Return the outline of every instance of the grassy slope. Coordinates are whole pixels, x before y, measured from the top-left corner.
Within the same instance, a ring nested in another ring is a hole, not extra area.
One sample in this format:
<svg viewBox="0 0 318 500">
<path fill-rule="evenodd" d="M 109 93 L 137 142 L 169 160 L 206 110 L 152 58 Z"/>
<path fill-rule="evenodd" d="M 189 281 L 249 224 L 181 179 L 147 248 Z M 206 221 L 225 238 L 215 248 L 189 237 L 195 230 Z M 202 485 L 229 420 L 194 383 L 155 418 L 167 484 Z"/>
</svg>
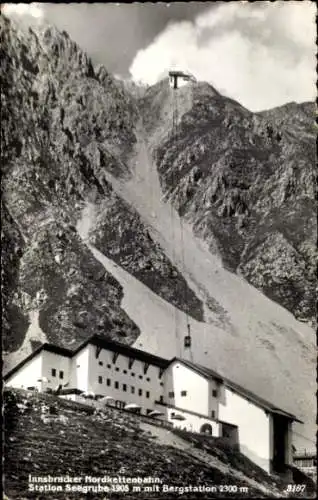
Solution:
<svg viewBox="0 0 318 500">
<path fill-rule="evenodd" d="M 283 483 L 279 482 L 275 485 L 272 479 L 258 468 L 239 458 L 234 459 L 226 450 L 219 449 L 214 445 L 205 451 L 200 443 L 189 444 L 182 436 L 176 436 L 167 430 L 141 423 L 139 418 L 109 407 L 100 415 L 93 414 L 92 409 L 48 395 L 36 394 L 21 390 L 6 389 L 4 393 L 5 441 L 5 491 L 10 499 L 35 498 L 44 498 L 27 492 L 27 475 L 58 475 L 83 476 L 88 475 L 101 476 L 105 475 L 116 476 L 120 474 L 132 477 L 158 477 L 166 484 L 178 486 L 203 484 L 208 485 L 232 484 L 249 487 L 248 497 L 278 496 Z M 148 492 L 143 495 L 138 494 L 138 498 L 159 498 Z M 179 497 L 165 494 L 164 499 Z M 210 498 L 212 496 L 201 494 L 199 498 Z M 111 498 L 122 498 L 122 492 L 119 496 L 114 494 Z M 125 498 L 132 499 L 134 495 L 125 494 Z M 189 499 L 194 497 L 183 494 L 182 498 Z M 166 433 L 164 439 L 160 436 L 159 431 Z M 75 498 L 82 498 L 79 494 Z"/>
</svg>

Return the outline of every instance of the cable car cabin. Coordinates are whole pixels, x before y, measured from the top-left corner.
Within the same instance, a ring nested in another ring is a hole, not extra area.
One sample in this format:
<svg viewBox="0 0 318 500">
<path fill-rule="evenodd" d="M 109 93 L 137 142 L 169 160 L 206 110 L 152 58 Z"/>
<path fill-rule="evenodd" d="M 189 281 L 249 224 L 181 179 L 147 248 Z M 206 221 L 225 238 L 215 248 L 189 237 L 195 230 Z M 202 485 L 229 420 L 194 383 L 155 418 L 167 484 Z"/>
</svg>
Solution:
<svg viewBox="0 0 318 500">
<path fill-rule="evenodd" d="M 191 346 L 191 337 L 189 336 L 185 336 L 184 339 L 184 347 L 186 348 L 190 348 Z"/>
</svg>

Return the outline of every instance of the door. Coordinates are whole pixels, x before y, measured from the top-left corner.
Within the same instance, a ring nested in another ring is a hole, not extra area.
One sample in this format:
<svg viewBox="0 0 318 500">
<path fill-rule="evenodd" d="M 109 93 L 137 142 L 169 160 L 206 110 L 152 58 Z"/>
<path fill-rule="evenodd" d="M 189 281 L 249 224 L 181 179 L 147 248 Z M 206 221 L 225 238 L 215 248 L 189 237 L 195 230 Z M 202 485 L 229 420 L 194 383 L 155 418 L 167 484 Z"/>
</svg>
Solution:
<svg viewBox="0 0 318 500">
<path fill-rule="evenodd" d="M 286 461 L 287 452 L 286 447 L 287 443 L 288 423 L 287 419 L 279 415 L 275 414 L 273 416 L 273 426 L 274 430 L 273 441 L 273 472 L 280 473 L 286 471 Z"/>
</svg>

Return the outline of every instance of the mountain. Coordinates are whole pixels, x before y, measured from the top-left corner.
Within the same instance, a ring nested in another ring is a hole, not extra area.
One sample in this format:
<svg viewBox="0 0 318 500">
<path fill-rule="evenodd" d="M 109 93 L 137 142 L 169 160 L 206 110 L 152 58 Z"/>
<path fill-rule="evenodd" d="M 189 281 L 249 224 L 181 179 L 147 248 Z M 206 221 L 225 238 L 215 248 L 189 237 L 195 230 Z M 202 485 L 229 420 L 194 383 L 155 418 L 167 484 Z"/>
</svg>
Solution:
<svg viewBox="0 0 318 500">
<path fill-rule="evenodd" d="M 165 357 L 182 356 L 218 370 L 221 374 L 302 418 L 307 425 L 296 427 L 295 442 L 311 439 L 315 431 L 315 380 L 314 333 L 309 322 L 313 318 L 314 250 L 315 226 L 313 196 L 314 132 L 311 103 L 291 104 L 261 113 L 252 113 L 203 82 L 180 88 L 175 96 L 166 79 L 137 95 L 129 91 L 103 67 L 95 67 L 89 58 L 67 35 L 47 26 L 30 29 L 22 28 L 2 16 L 1 21 L 2 246 L 3 338 L 6 371 L 42 342 L 49 341 L 73 348 L 94 332 L 120 340 Z M 189 322 L 192 334 L 192 349 L 185 349 L 183 345 Z M 176 107 L 178 127 L 173 127 L 173 111 Z"/>
</svg>

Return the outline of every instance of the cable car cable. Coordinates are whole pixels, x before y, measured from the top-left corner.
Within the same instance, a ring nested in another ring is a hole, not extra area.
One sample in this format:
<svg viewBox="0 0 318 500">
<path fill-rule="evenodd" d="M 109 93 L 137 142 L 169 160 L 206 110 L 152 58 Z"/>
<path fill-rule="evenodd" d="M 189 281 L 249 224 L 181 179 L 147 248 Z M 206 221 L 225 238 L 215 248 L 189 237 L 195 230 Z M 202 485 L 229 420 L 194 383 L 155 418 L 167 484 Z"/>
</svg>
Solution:
<svg viewBox="0 0 318 500">
<path fill-rule="evenodd" d="M 170 72 L 169 75 L 173 80 L 173 115 L 172 126 L 173 140 L 175 140 L 177 146 L 178 119 L 178 96 L 177 91 L 178 87 L 177 82 L 178 77 L 182 77 L 187 80 L 191 79 L 181 72 Z M 189 320 L 188 312 L 186 311 L 187 334 L 184 338 L 184 349 L 189 349 L 190 358 L 193 362 L 193 355 L 191 346 L 192 342 L 191 335 L 191 328 Z M 180 225 L 181 251 L 182 269 L 184 275 L 185 273 L 184 243 L 183 226 L 181 218 L 179 214 L 178 214 Z M 188 296 L 187 291 L 187 281 L 184 290 L 184 304 L 187 304 L 187 300 Z M 193 96 L 191 91 L 192 88 L 190 90 L 190 99 L 192 104 Z M 171 202 L 171 214 L 173 211 L 173 207 Z M 173 169 L 172 172 L 172 181 L 174 181 L 173 174 Z M 176 158 L 177 156 L 177 150 L 176 152 Z"/>
<path fill-rule="evenodd" d="M 170 210 L 170 216 L 172 232 L 172 261 L 174 264 L 175 258 L 175 254 L 174 249 L 176 240 L 174 232 L 175 231 L 174 224 L 174 220 L 172 195 L 174 186 L 174 171 L 172 165 L 171 170 L 171 183 L 172 187 L 171 191 Z M 181 349 L 178 328 L 177 306 L 174 304 L 174 329 L 177 349 L 179 350 L 178 354 L 181 358 Z M 175 118 L 176 120 L 175 105 L 175 86 L 172 95 L 172 121 L 171 140 L 174 141 L 176 133 L 176 123 Z"/>
</svg>

